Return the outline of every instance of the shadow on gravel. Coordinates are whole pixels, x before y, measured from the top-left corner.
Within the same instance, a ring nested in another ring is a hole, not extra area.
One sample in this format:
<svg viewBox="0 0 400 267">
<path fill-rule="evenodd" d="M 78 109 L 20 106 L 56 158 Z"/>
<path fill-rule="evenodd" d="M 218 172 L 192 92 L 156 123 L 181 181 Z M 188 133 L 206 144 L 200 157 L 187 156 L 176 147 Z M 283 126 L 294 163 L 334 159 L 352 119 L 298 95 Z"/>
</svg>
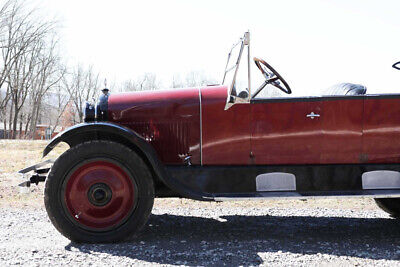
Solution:
<svg viewBox="0 0 400 267">
<path fill-rule="evenodd" d="M 259 253 L 278 252 L 286 252 L 313 255 L 317 253 L 341 256 L 352 256 L 370 259 L 379 259 L 396 260 L 400 259 L 400 222 L 394 219 L 372 218 L 309 217 L 251 216 L 228 216 L 220 217 L 220 220 L 196 217 L 165 215 L 152 215 L 146 227 L 139 238 L 126 243 L 114 244 L 80 244 L 70 243 L 65 249 L 75 248 L 84 253 L 90 253 L 97 252 L 162 264 L 208 265 L 212 264 L 223 265 L 253 265 L 263 263 Z"/>
</svg>

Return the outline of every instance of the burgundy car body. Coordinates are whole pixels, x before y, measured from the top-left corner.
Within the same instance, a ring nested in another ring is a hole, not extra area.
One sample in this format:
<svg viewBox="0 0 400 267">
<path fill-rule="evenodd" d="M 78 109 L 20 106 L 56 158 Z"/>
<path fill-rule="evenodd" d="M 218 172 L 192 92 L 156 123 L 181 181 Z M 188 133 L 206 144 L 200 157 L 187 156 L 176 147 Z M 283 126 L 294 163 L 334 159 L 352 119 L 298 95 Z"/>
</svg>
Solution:
<svg viewBox="0 0 400 267">
<path fill-rule="evenodd" d="M 248 104 L 236 105 L 224 111 L 227 94 L 227 86 L 212 86 L 210 87 L 150 92 L 138 92 L 110 95 L 108 104 L 109 120 L 129 128 L 140 135 L 153 146 L 164 164 L 184 165 L 184 157 L 191 156 L 193 165 L 263 165 L 308 164 L 348 164 L 371 163 L 400 163 L 400 95 L 333 96 L 302 98 L 284 98 L 255 100 Z M 321 116 L 311 120 L 305 116 L 312 112 Z"/>
<path fill-rule="evenodd" d="M 200 164 L 200 106 L 199 91 L 196 87 L 190 89 L 155 91 L 136 92 L 110 95 L 108 102 L 108 115 L 109 121 L 117 123 L 134 131 L 153 146 L 157 153 L 161 161 L 165 164 L 182 164 L 185 157 L 191 155 L 193 164 Z"/>
<path fill-rule="evenodd" d="M 366 88 L 360 85 L 346 84 L 333 88 L 333 93 L 320 96 L 304 97 L 267 97 L 260 94 L 266 85 L 272 85 L 290 95 L 291 90 L 283 78 L 264 60 L 253 58 L 266 81 L 256 90 L 251 90 L 249 36 L 247 32 L 238 44 L 234 46 L 229 54 L 222 85 L 193 88 L 108 94 L 106 89 L 96 109 L 87 104 L 85 119 L 86 123 L 75 126 L 54 138 L 45 149 L 44 156 L 61 141 L 67 142 L 72 147 L 87 140 L 98 139 L 122 143 L 141 155 L 154 175 L 157 196 L 182 196 L 195 199 L 210 200 L 269 197 L 348 196 L 400 197 L 400 95 L 366 95 Z M 229 67 L 230 57 L 234 48 L 239 46 L 240 52 Z M 239 80 L 239 70 L 247 70 L 248 74 L 243 82 Z M 247 50 L 247 64 L 239 65 Z"/>
</svg>

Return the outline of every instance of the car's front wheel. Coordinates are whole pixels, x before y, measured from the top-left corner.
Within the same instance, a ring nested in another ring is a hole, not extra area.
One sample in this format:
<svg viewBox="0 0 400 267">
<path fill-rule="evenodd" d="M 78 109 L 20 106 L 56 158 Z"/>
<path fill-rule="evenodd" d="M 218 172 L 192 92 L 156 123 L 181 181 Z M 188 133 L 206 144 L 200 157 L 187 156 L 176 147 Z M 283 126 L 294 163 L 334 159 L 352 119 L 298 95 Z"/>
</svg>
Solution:
<svg viewBox="0 0 400 267">
<path fill-rule="evenodd" d="M 396 218 L 400 218 L 400 198 L 380 198 L 375 200 L 378 206 L 379 207 L 383 210 L 391 215 L 391 217 Z"/>
<path fill-rule="evenodd" d="M 154 189 L 151 173 L 145 163 L 137 153 L 118 143 L 107 141 L 93 141 L 81 144 L 71 148 L 61 155 L 54 164 L 47 179 L 45 189 L 45 206 L 53 225 L 65 236 L 74 242 L 117 242 L 128 238 L 137 233 L 146 223 L 154 202 Z"/>
</svg>

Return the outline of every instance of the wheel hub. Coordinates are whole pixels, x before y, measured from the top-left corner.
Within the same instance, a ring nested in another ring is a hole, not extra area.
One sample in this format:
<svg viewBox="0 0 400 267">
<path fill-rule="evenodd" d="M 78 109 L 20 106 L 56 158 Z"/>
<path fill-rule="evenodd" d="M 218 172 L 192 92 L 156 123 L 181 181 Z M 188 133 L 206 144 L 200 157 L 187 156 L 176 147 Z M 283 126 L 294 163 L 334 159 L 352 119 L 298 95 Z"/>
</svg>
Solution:
<svg viewBox="0 0 400 267">
<path fill-rule="evenodd" d="M 107 185 L 103 183 L 97 183 L 93 185 L 89 188 L 88 195 L 88 199 L 90 203 L 96 206 L 103 206 L 107 205 L 110 201 L 112 197 L 112 193 L 111 188 Z"/>
<path fill-rule="evenodd" d="M 96 231 L 106 231 L 119 225 L 125 222 L 133 211 L 136 205 L 136 184 L 131 178 L 128 171 L 115 161 L 106 159 L 101 159 L 97 160 L 92 160 L 81 164 L 72 170 L 68 175 L 63 193 L 64 197 L 64 206 L 67 213 L 71 219 L 81 227 Z"/>
</svg>

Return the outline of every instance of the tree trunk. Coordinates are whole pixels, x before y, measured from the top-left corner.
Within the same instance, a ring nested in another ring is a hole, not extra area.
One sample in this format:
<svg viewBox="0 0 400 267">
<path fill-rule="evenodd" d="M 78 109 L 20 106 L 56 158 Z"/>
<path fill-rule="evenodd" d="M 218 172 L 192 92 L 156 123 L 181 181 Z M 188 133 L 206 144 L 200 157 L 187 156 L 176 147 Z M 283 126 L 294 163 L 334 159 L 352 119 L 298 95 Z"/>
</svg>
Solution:
<svg viewBox="0 0 400 267">
<path fill-rule="evenodd" d="M 12 139 L 16 139 L 16 137 L 17 125 L 19 112 L 17 104 L 14 107 L 14 111 L 13 126 Z"/>
<path fill-rule="evenodd" d="M 12 128 L 12 124 L 13 110 L 13 106 L 11 103 L 10 108 L 9 121 L 9 125 L 8 130 L 9 128 L 7 135 L 7 139 L 11 139 L 12 134 L 11 130 Z"/>
<path fill-rule="evenodd" d="M 6 115 L 4 115 L 4 120 L 3 121 L 4 127 L 3 138 L 6 139 L 7 137 L 7 128 Z"/>
<path fill-rule="evenodd" d="M 30 132 L 28 129 L 29 123 L 30 125 L 31 116 L 28 116 L 27 121 L 25 127 L 25 138 L 30 137 L 32 134 L 31 130 Z M 29 135 L 28 132 L 28 130 L 29 131 Z"/>
<path fill-rule="evenodd" d="M 41 101 L 39 100 L 35 106 L 34 111 L 33 115 L 32 113 L 32 117 L 31 128 L 33 133 L 32 138 L 33 140 L 36 132 L 37 124 L 38 122 L 40 109 L 41 105 Z"/>
<path fill-rule="evenodd" d="M 23 114 L 21 114 L 20 117 L 19 132 L 19 139 L 22 139 L 23 135 L 22 134 L 22 128 Z"/>
</svg>

